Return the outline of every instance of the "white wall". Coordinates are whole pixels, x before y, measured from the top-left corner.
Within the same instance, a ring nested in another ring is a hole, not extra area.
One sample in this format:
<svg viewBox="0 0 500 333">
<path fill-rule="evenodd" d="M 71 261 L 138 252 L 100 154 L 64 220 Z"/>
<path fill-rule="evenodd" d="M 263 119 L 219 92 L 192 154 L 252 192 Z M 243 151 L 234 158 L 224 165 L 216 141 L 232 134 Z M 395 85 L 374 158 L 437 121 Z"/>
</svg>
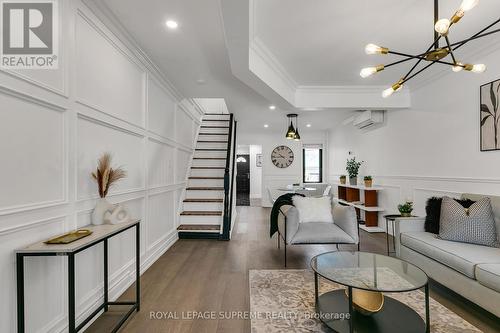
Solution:
<svg viewBox="0 0 500 333">
<path fill-rule="evenodd" d="M 249 145 L 250 163 L 250 198 L 254 198 L 259 199 L 262 197 L 262 167 L 256 167 L 256 154 L 262 154 L 262 146 L 258 145 Z"/>
<path fill-rule="evenodd" d="M 97 188 L 89 176 L 99 156 L 106 151 L 112 152 L 115 163 L 128 170 L 128 177 L 113 188 L 109 195 L 110 202 L 122 202 L 133 217 L 141 219 L 141 272 L 148 268 L 177 238 L 177 207 L 185 181 L 200 115 L 187 101 L 180 104 L 181 98 L 138 48 L 123 35 L 111 33 L 118 29 L 102 22 L 81 1 L 60 1 L 62 27 L 60 69 L 53 71 L 0 72 L 0 185 L 0 296 L 0 332 L 16 332 L 16 291 L 14 250 L 88 224 L 97 196 Z M 67 313 L 66 298 L 67 260 L 57 257 L 26 259 L 26 318 L 27 332 L 60 332 L 66 329 Z M 77 316 L 87 315 L 100 302 L 102 290 L 102 244 L 76 255 Z M 110 299 L 116 298 L 133 282 L 135 239 L 133 229 L 110 240 Z"/>
<path fill-rule="evenodd" d="M 294 183 L 302 183 L 302 144 L 324 144 L 324 157 L 328 153 L 327 138 L 327 132 L 321 131 L 310 131 L 301 133 L 302 140 L 298 142 L 286 139 L 283 132 L 272 132 L 271 130 L 259 133 L 247 133 L 243 132 L 238 134 L 238 143 L 242 145 L 258 145 L 262 146 L 263 163 L 262 170 L 262 185 L 261 189 L 262 197 L 262 205 L 265 207 L 271 207 L 272 205 L 269 199 L 268 192 L 268 188 L 274 189 Z M 280 169 L 274 165 L 271 160 L 271 153 L 274 148 L 281 145 L 289 146 L 294 153 L 294 162 L 287 168 Z M 328 169 L 328 163 L 324 158 L 324 171 Z"/>
<path fill-rule="evenodd" d="M 470 192 L 496 195 L 500 195 L 500 151 L 492 152 L 480 152 L 479 139 L 479 86 L 500 77 L 499 50 L 488 55 L 474 58 L 474 63 L 484 63 L 488 65 L 488 70 L 480 75 L 467 72 L 450 73 L 436 80 L 430 80 L 421 88 L 412 93 L 412 109 L 389 112 L 387 123 L 384 127 L 365 133 L 359 131 L 350 126 L 339 125 L 331 131 L 329 139 L 330 181 L 337 180 L 338 175 L 345 174 L 345 162 L 349 150 L 354 151 L 358 159 L 366 161 L 361 170 L 361 176 L 368 174 L 374 175 L 374 183 L 382 184 L 388 189 L 382 192 L 381 205 L 386 206 L 389 212 L 395 212 L 397 204 L 409 197 L 414 199 L 417 214 L 424 215 L 426 199 L 430 196 L 457 195 L 464 192 Z"/>
</svg>

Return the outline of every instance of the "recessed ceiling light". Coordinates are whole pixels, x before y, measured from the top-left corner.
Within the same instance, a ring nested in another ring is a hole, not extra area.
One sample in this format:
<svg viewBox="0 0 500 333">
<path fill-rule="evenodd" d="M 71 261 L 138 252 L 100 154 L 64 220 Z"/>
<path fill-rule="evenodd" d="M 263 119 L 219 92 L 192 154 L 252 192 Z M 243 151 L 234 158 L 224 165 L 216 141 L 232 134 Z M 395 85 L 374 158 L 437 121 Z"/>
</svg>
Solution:
<svg viewBox="0 0 500 333">
<path fill-rule="evenodd" d="M 275 110 L 276 108 L 276 106 L 274 105 L 270 105 L 269 108 L 271 110 Z"/>
<path fill-rule="evenodd" d="M 196 84 L 202 85 L 206 84 L 206 80 L 202 78 L 198 79 L 196 82 L 198 83 Z"/>
<path fill-rule="evenodd" d="M 306 127 L 308 127 L 308 128 L 312 126 L 311 124 L 307 124 Z"/>
<path fill-rule="evenodd" d="M 268 124 L 264 124 L 264 127 L 267 128 L 270 126 Z"/>
<path fill-rule="evenodd" d="M 172 20 L 167 20 L 166 22 L 166 26 L 171 29 L 177 29 L 178 27 L 178 23 L 176 21 Z"/>
</svg>

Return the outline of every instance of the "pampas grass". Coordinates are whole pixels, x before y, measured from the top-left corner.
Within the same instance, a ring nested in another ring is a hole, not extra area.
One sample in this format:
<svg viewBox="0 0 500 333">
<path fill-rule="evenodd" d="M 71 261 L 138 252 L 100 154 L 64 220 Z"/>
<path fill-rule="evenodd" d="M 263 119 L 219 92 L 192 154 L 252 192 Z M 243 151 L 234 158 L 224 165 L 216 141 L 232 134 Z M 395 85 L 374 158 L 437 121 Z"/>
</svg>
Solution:
<svg viewBox="0 0 500 333">
<path fill-rule="evenodd" d="M 97 182 L 99 194 L 101 198 L 107 197 L 106 196 L 110 187 L 119 180 L 125 178 L 127 174 L 125 170 L 120 167 L 113 169 L 111 165 L 112 158 L 110 153 L 105 153 L 99 158 L 96 171 L 91 174 L 93 179 Z"/>
</svg>

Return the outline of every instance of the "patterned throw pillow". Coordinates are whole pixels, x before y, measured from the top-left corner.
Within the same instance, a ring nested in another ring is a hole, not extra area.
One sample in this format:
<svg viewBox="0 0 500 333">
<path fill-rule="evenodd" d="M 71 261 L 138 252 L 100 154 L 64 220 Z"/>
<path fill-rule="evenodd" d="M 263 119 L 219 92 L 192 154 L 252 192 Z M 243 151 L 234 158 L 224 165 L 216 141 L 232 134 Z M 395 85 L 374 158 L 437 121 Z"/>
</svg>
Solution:
<svg viewBox="0 0 500 333">
<path fill-rule="evenodd" d="M 439 236 L 441 239 L 488 246 L 493 247 L 497 247 L 498 243 L 494 216 L 489 198 L 484 198 L 471 205 L 469 208 L 464 208 L 460 203 L 449 197 L 444 197 L 441 206 L 440 227 Z"/>
</svg>

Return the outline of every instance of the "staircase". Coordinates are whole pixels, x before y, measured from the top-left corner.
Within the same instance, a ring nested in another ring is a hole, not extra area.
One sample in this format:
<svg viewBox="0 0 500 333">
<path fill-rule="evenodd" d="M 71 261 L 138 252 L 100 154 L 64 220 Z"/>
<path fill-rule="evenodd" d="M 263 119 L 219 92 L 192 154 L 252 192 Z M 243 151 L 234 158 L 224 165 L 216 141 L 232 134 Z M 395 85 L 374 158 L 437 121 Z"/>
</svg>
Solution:
<svg viewBox="0 0 500 333">
<path fill-rule="evenodd" d="M 231 226 L 233 201 L 234 153 L 236 125 L 231 114 L 220 114 L 206 113 L 203 118 L 188 178 L 188 182 L 180 213 L 179 238 L 229 239 Z"/>
</svg>

